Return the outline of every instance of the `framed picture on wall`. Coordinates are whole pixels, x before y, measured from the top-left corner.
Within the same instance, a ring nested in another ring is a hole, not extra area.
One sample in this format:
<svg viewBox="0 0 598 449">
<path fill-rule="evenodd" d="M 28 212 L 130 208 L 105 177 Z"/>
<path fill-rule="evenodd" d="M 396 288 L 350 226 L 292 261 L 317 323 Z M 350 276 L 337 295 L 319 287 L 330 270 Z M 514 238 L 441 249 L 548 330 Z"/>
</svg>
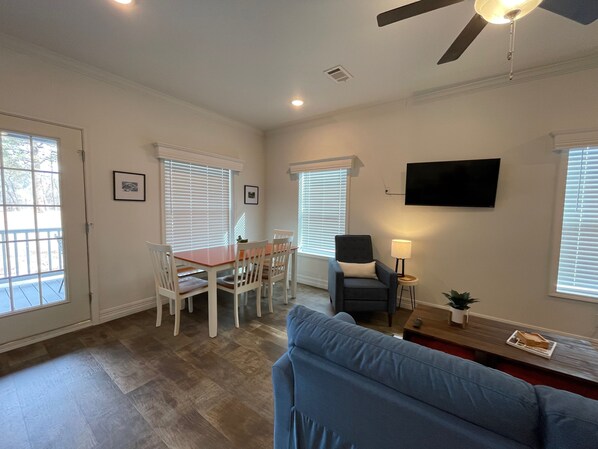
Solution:
<svg viewBox="0 0 598 449">
<path fill-rule="evenodd" d="M 125 201 L 146 201 L 145 186 L 145 174 L 116 171 L 113 171 L 113 184 L 114 200 Z"/>
<path fill-rule="evenodd" d="M 244 187 L 244 203 L 246 204 L 257 205 L 259 201 L 259 187 L 256 186 L 246 185 Z"/>
</svg>

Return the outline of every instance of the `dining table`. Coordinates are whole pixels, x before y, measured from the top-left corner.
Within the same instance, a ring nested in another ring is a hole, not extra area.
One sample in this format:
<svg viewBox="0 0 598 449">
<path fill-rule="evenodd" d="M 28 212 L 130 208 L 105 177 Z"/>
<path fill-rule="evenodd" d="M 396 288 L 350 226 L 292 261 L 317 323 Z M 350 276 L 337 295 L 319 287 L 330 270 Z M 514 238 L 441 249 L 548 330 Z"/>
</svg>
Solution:
<svg viewBox="0 0 598 449">
<path fill-rule="evenodd" d="M 237 244 L 231 244 L 222 246 L 175 252 L 174 256 L 177 261 L 181 263 L 207 272 L 208 278 L 208 316 L 209 336 L 213 338 L 217 336 L 218 325 L 217 310 L 217 273 L 221 271 L 228 270 L 234 267 L 237 253 Z M 298 246 L 291 246 L 291 298 L 296 298 L 297 282 L 297 254 Z M 268 260 L 272 250 L 272 244 L 268 243 L 266 249 L 266 260 Z"/>
</svg>

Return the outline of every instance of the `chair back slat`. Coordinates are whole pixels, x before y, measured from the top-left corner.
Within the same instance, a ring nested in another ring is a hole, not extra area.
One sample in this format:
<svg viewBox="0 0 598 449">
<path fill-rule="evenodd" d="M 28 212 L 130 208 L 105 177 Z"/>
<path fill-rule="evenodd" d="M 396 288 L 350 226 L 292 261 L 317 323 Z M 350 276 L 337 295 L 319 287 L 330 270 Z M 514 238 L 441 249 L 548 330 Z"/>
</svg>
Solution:
<svg viewBox="0 0 598 449">
<path fill-rule="evenodd" d="M 292 237 L 287 237 L 283 238 L 277 238 L 273 240 L 271 256 L 269 267 L 269 276 L 274 279 L 284 276 L 287 272 L 288 265 L 292 241 Z"/>
<path fill-rule="evenodd" d="M 178 282 L 177 273 L 171 246 L 169 245 L 163 245 L 146 242 L 149 251 L 153 269 L 156 288 L 172 292 L 174 295 L 178 294 Z"/>
<path fill-rule="evenodd" d="M 234 272 L 235 282 L 239 290 L 250 290 L 256 288 L 260 285 L 265 257 L 267 241 L 258 241 L 260 242 L 239 243 L 237 246 L 237 253 Z"/>
<path fill-rule="evenodd" d="M 277 239 L 286 238 L 290 238 L 291 243 L 292 242 L 294 237 L 294 232 L 289 230 L 275 229 L 274 228 L 273 235 L 273 240 Z"/>
</svg>

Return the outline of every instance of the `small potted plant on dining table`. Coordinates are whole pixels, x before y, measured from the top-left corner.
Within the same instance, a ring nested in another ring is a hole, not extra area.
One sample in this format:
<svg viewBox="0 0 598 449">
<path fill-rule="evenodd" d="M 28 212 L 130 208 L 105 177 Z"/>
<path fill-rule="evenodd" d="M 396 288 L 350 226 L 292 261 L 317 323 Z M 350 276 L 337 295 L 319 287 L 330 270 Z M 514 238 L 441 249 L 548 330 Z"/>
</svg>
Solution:
<svg viewBox="0 0 598 449">
<path fill-rule="evenodd" d="M 465 328 L 468 321 L 468 312 L 470 304 L 480 301 L 478 299 L 472 298 L 469 292 L 460 293 L 452 289 L 449 293 L 443 291 L 443 295 L 449 300 L 448 304 L 451 308 L 451 311 L 449 323 L 452 325 L 459 326 Z"/>
</svg>

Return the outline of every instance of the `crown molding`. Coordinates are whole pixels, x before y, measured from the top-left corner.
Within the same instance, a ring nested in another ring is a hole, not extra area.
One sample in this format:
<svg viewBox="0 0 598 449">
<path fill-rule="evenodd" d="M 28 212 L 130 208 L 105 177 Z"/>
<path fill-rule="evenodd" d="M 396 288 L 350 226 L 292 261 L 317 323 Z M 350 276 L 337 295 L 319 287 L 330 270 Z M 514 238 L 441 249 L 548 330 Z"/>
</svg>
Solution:
<svg viewBox="0 0 598 449">
<path fill-rule="evenodd" d="M 411 103 L 416 104 L 456 96 L 502 87 L 506 87 L 519 84 L 526 83 L 570 73 L 593 69 L 598 67 L 598 51 L 581 57 L 561 62 L 537 67 L 516 72 L 514 78 L 510 81 L 506 73 L 501 75 L 445 86 L 435 89 L 424 90 L 415 92 L 411 98 Z"/>
<path fill-rule="evenodd" d="M 443 86 L 433 89 L 418 91 L 409 96 L 392 98 L 387 100 L 369 103 L 321 114 L 317 116 L 301 120 L 289 122 L 265 131 L 265 135 L 269 136 L 319 125 L 338 122 L 339 117 L 364 111 L 369 109 L 403 103 L 403 105 L 415 105 L 433 101 L 515 85 L 539 80 L 571 73 L 598 68 L 598 52 L 593 52 L 584 56 L 553 64 L 533 68 L 516 72 L 513 80 L 509 80 L 507 74 L 479 79 L 461 83 Z"/>
<path fill-rule="evenodd" d="M 53 65 L 117 87 L 133 90 L 157 98 L 161 100 L 187 109 L 210 120 L 222 123 L 245 131 L 249 131 L 259 136 L 263 136 L 263 131 L 245 123 L 230 118 L 209 110 L 197 105 L 154 89 L 112 73 L 52 51 L 48 49 L 2 33 L 0 33 L 0 47 L 18 54 L 33 56 Z"/>
</svg>

